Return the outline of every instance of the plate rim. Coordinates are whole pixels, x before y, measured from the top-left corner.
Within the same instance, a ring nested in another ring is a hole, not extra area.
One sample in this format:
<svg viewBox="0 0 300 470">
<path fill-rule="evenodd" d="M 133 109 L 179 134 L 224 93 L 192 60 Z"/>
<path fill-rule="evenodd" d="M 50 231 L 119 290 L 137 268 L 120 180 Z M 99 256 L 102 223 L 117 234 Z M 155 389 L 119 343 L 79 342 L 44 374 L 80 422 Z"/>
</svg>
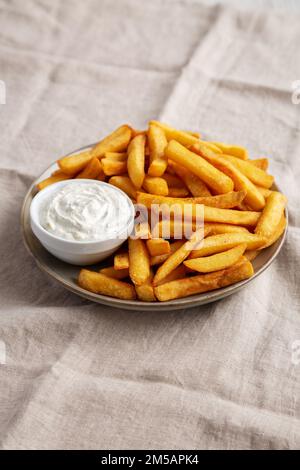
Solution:
<svg viewBox="0 0 300 470">
<path fill-rule="evenodd" d="M 203 305 L 220 300 L 240 290 L 264 272 L 272 263 L 278 255 L 285 241 L 288 229 L 288 211 L 285 207 L 285 214 L 287 221 L 286 228 L 278 241 L 278 245 L 275 251 L 270 257 L 264 265 L 255 272 L 252 277 L 220 289 L 215 290 L 177 299 L 170 300 L 165 302 L 147 302 L 139 300 L 123 300 L 90 292 L 69 281 L 55 271 L 39 258 L 37 254 L 33 251 L 28 240 L 25 226 L 26 210 L 30 197 L 33 197 L 33 192 L 37 182 L 44 177 L 45 173 L 49 172 L 56 163 L 54 161 L 50 166 L 41 173 L 39 177 L 34 180 L 26 193 L 22 204 L 20 218 L 21 231 L 23 242 L 28 252 L 35 261 L 38 267 L 49 276 L 70 291 L 85 299 L 92 301 L 96 303 L 132 311 L 136 310 L 147 311 L 152 311 L 156 310 L 165 311 L 184 309 Z M 93 144 L 79 148 L 66 155 L 71 155 L 91 148 Z M 34 236 L 29 223 L 29 228 L 31 232 L 31 236 Z M 280 191 L 280 188 L 275 184 L 276 190 Z M 36 239 L 39 244 L 40 242 Z"/>
</svg>

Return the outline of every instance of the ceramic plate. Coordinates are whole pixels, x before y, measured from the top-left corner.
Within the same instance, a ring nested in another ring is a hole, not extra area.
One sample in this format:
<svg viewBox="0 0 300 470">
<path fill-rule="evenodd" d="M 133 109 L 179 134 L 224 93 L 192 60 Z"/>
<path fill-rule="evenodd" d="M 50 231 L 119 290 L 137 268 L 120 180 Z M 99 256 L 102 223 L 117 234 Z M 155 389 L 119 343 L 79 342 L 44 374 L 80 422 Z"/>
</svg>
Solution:
<svg viewBox="0 0 300 470">
<path fill-rule="evenodd" d="M 36 193 L 36 183 L 48 177 L 53 171 L 57 169 L 57 163 L 52 165 L 37 178 L 29 189 L 25 197 L 22 209 L 21 218 L 21 223 L 24 241 L 29 252 L 33 257 L 39 267 L 67 289 L 82 297 L 97 303 L 119 308 L 131 310 L 150 311 L 163 311 L 189 308 L 219 300 L 236 292 L 245 286 L 259 275 L 274 261 L 282 246 L 286 235 L 287 229 L 276 243 L 261 252 L 252 263 L 255 271 L 254 275 L 250 278 L 221 289 L 184 298 L 163 302 L 154 302 L 150 303 L 137 300 L 122 300 L 97 294 L 84 290 L 77 285 L 76 281 L 80 267 L 63 262 L 51 255 L 40 243 L 31 230 L 29 212 L 31 202 Z M 106 266 L 110 263 L 106 260 L 89 268 L 93 270 L 99 270 L 102 266 Z M 91 148 L 88 146 L 71 153 L 75 153 Z M 273 189 L 280 190 L 275 184 Z"/>
</svg>

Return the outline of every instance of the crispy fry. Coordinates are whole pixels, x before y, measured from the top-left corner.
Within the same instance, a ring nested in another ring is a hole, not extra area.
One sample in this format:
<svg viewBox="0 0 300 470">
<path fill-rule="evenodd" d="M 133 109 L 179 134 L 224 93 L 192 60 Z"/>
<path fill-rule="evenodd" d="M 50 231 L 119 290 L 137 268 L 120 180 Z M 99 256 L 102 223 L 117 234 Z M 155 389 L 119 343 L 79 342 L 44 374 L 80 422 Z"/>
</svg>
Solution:
<svg viewBox="0 0 300 470">
<path fill-rule="evenodd" d="M 153 237 L 167 238 L 167 239 L 171 238 L 180 239 L 184 238 L 189 239 L 193 232 L 201 228 L 201 221 L 197 227 L 196 223 L 191 221 L 188 223 L 184 221 L 176 219 L 177 220 L 162 220 L 157 223 L 155 227 L 153 227 L 152 233 Z M 206 237 L 211 231 L 210 227 L 206 223 L 203 228 L 204 232 L 204 237 Z"/>
<path fill-rule="evenodd" d="M 275 231 L 283 215 L 287 200 L 283 194 L 273 190 L 267 199 L 265 207 L 263 211 L 255 229 L 255 233 L 267 238 L 271 237 Z"/>
<path fill-rule="evenodd" d="M 135 288 L 130 284 L 107 276 L 103 274 L 87 270 L 88 269 L 82 269 L 79 274 L 78 281 L 79 286 L 82 288 L 95 293 L 109 296 L 121 299 L 128 300 L 132 300 L 136 298 Z"/>
<path fill-rule="evenodd" d="M 258 159 L 249 159 L 249 162 L 262 170 L 266 171 L 268 170 L 269 162 L 267 158 L 262 158 Z"/>
<path fill-rule="evenodd" d="M 210 234 L 213 235 L 225 233 L 235 233 L 240 232 L 245 233 L 249 233 L 248 229 L 247 228 L 242 226 L 234 225 L 223 223 L 216 223 L 208 222 L 204 224 L 206 228 L 210 229 Z"/>
<path fill-rule="evenodd" d="M 118 161 L 126 161 L 127 159 L 127 153 L 125 152 L 107 152 L 104 154 L 104 158 L 113 159 L 111 160 Z"/>
<path fill-rule="evenodd" d="M 222 150 L 216 145 L 212 142 L 201 140 L 200 141 L 201 143 L 205 145 L 212 151 L 215 153 L 220 154 L 222 154 Z"/>
<path fill-rule="evenodd" d="M 139 189 L 141 188 L 144 180 L 145 174 L 144 168 L 145 162 L 145 143 L 146 139 L 144 135 L 137 135 L 131 142 L 128 148 L 128 156 L 127 165 L 129 177 L 136 188 Z"/>
<path fill-rule="evenodd" d="M 167 182 L 162 177 L 145 176 L 143 183 L 143 187 L 148 193 L 158 195 L 167 196 L 169 191 L 168 188 Z"/>
<path fill-rule="evenodd" d="M 192 145 L 198 141 L 198 138 L 192 135 L 188 132 L 178 130 L 169 126 L 158 121 L 150 121 L 150 125 L 154 125 L 159 127 L 163 130 L 166 137 L 168 141 L 170 141 L 174 139 L 178 142 L 183 145 L 189 146 Z"/>
<path fill-rule="evenodd" d="M 254 260 L 258 255 L 260 252 L 260 250 L 246 250 L 244 254 L 244 257 L 250 261 Z"/>
<path fill-rule="evenodd" d="M 104 178 L 104 174 L 102 166 L 98 158 L 93 157 L 86 166 L 76 177 L 76 178 L 83 179 L 95 179 L 99 177 L 100 175 Z"/>
<path fill-rule="evenodd" d="M 189 196 L 189 192 L 186 187 L 177 188 L 175 187 L 170 187 L 169 190 L 168 194 L 170 197 L 179 198 L 184 198 L 188 196 Z"/>
<path fill-rule="evenodd" d="M 156 298 L 154 292 L 154 288 L 152 284 L 153 276 L 153 272 L 151 269 L 149 277 L 145 283 L 141 285 L 136 285 L 135 287 L 138 299 L 142 301 L 151 302 L 156 300 Z"/>
<path fill-rule="evenodd" d="M 124 160 L 123 162 L 110 159 L 106 158 L 102 158 L 101 162 L 105 176 L 119 176 L 124 174 L 127 173 L 127 164 Z"/>
<path fill-rule="evenodd" d="M 235 145 L 226 144 L 221 142 L 211 142 L 215 145 L 225 154 L 234 156 L 243 160 L 247 160 L 248 158 L 248 154 L 247 150 L 243 147 Z"/>
<path fill-rule="evenodd" d="M 234 165 L 225 157 L 217 155 L 212 152 L 200 143 L 192 147 L 192 150 L 200 155 L 205 159 L 215 166 L 221 171 L 231 178 L 234 183 L 235 190 L 244 190 L 246 194 L 244 202 L 248 205 L 254 210 L 261 210 L 265 204 L 265 200 L 254 184 Z"/>
<path fill-rule="evenodd" d="M 109 183 L 117 187 L 126 193 L 130 198 L 135 200 L 136 198 L 136 194 L 137 192 L 135 187 L 129 177 L 125 175 L 121 175 L 123 176 L 114 176 L 109 179 Z"/>
<path fill-rule="evenodd" d="M 219 194 L 225 193 L 233 190 L 233 181 L 226 175 L 220 171 L 200 156 L 189 150 L 174 140 L 169 142 L 165 152 L 166 156 L 170 159 L 181 165 L 199 177 L 211 188 Z M 198 143 L 197 145 L 203 145 Z M 196 145 L 192 147 L 196 148 Z"/>
<path fill-rule="evenodd" d="M 264 248 L 268 247 L 277 241 L 283 233 L 286 227 L 286 219 L 284 215 L 283 214 L 279 223 L 274 231 L 263 247 Z"/>
<path fill-rule="evenodd" d="M 181 188 L 185 187 L 185 185 L 181 178 L 177 176 L 166 172 L 162 177 L 167 183 L 168 187 L 171 188 Z"/>
<path fill-rule="evenodd" d="M 182 264 L 176 268 L 168 275 L 157 284 L 159 285 L 170 282 L 174 280 L 180 279 L 184 277 L 187 271 L 186 267 Z"/>
<path fill-rule="evenodd" d="M 54 175 L 49 177 L 42 181 L 37 184 L 37 188 L 39 191 L 54 183 L 69 179 L 71 177 L 64 174 L 60 174 L 62 175 Z"/>
<path fill-rule="evenodd" d="M 251 277 L 253 274 L 253 269 L 252 265 L 248 260 L 242 259 L 241 261 L 230 267 L 223 270 L 207 274 L 202 274 L 187 278 L 177 280 L 163 284 L 154 288 L 154 292 L 159 301 L 166 301 L 201 293 L 227 286 Z"/>
<path fill-rule="evenodd" d="M 170 253 L 168 254 L 162 255 L 158 255 L 150 258 L 150 265 L 153 266 L 161 264 L 167 260 L 170 255 L 180 248 L 184 243 L 184 240 L 178 240 L 170 244 Z"/>
<path fill-rule="evenodd" d="M 124 279 L 128 277 L 129 277 L 129 272 L 128 268 L 126 269 L 117 270 L 112 266 L 113 267 L 108 267 L 100 269 L 99 271 L 100 273 L 112 278 L 120 280 Z"/>
<path fill-rule="evenodd" d="M 256 186 L 259 191 L 264 197 L 265 199 L 271 194 L 272 190 L 257 186 Z"/>
<path fill-rule="evenodd" d="M 132 135 L 132 129 L 127 125 L 122 125 L 113 132 L 98 143 L 94 147 L 91 152 L 92 156 L 100 158 L 103 157 L 106 152 L 121 152 L 127 149 L 129 143 Z"/>
<path fill-rule="evenodd" d="M 90 149 L 89 151 L 85 151 L 74 155 L 64 157 L 58 160 L 57 162 L 61 170 L 66 174 L 72 176 L 76 175 L 78 173 L 83 170 L 92 158 L 92 155 Z"/>
<path fill-rule="evenodd" d="M 202 230 L 201 230 L 194 233 L 191 238 L 182 245 L 178 250 L 171 254 L 167 260 L 159 267 L 154 277 L 153 281 L 153 285 L 156 286 L 168 275 L 182 263 L 189 255 L 194 248 L 199 245 L 200 239 L 202 235 Z"/>
<path fill-rule="evenodd" d="M 186 186 L 194 197 L 198 197 L 199 196 L 204 197 L 211 196 L 211 193 L 204 182 L 196 175 L 192 173 L 185 168 L 175 163 L 170 160 L 169 163 L 170 166 L 178 176 L 182 179 Z"/>
<path fill-rule="evenodd" d="M 155 256 L 169 254 L 171 251 L 170 247 L 170 243 L 166 240 L 161 238 L 155 238 L 157 239 L 153 239 L 147 240 L 146 245 L 147 243 L 147 248 L 151 256 Z"/>
<path fill-rule="evenodd" d="M 134 228 L 134 233 L 136 238 L 149 239 L 151 238 L 151 232 L 150 227 L 147 221 L 143 221 L 136 224 Z"/>
<path fill-rule="evenodd" d="M 158 177 L 163 175 L 166 169 L 168 164 L 167 159 L 164 154 L 165 149 L 167 145 L 167 140 L 164 131 L 158 126 L 151 124 L 150 123 L 148 133 L 148 142 L 150 153 L 150 163 L 148 171 L 149 176 L 156 176 Z"/>
<path fill-rule="evenodd" d="M 224 208 L 222 209 L 235 207 L 242 202 L 245 196 L 245 191 L 240 191 L 236 192 L 231 192 L 224 194 L 215 196 L 186 198 L 180 198 L 168 197 L 150 194 L 139 192 L 137 192 L 137 202 L 144 205 L 150 210 L 153 204 L 158 205 L 165 205 L 169 207 L 177 205 L 181 214 L 185 205 L 193 206 L 193 215 L 196 214 L 196 206 L 200 204 L 211 207 Z M 174 211 L 176 214 L 176 208 L 175 206 Z"/>
<path fill-rule="evenodd" d="M 117 253 L 114 257 L 114 269 L 118 271 L 120 270 L 129 269 L 129 256 L 127 252 L 122 252 L 124 253 Z"/>
<path fill-rule="evenodd" d="M 236 233 L 229 233 L 214 235 L 208 237 L 203 240 L 203 243 L 201 248 L 192 251 L 189 258 L 193 259 L 218 253 L 232 248 L 238 245 L 246 243 L 248 249 L 255 249 L 262 248 L 266 241 L 265 238 L 255 234 L 249 233 L 238 232 Z"/>
<path fill-rule="evenodd" d="M 248 161 L 239 159 L 239 158 L 228 155 L 223 155 L 223 157 L 230 161 L 234 165 L 251 181 L 256 185 L 267 188 L 267 189 L 271 187 L 274 181 L 274 177 L 266 173 L 266 172 L 255 165 L 249 160 Z"/>
<path fill-rule="evenodd" d="M 136 239 L 128 238 L 129 254 L 129 271 L 130 277 L 132 281 L 135 285 L 140 285 L 145 284 L 150 276 L 150 260 L 148 252 L 145 245 L 144 241 L 140 239 Z"/>
<path fill-rule="evenodd" d="M 207 273 L 221 270 L 229 267 L 236 263 L 241 257 L 246 250 L 247 244 L 243 243 L 223 252 L 209 256 L 192 259 L 184 261 L 184 265 L 190 269 L 198 272 Z"/>
</svg>

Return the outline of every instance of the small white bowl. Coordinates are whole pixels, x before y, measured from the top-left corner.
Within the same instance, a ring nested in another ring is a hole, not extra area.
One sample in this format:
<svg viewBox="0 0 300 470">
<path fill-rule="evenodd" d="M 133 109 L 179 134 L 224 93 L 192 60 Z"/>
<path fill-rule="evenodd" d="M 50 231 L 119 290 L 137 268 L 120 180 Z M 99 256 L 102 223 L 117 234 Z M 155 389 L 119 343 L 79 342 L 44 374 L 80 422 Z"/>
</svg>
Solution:
<svg viewBox="0 0 300 470">
<path fill-rule="evenodd" d="M 71 264 L 80 265 L 87 265 L 96 263 L 106 258 L 119 248 L 132 232 L 134 225 L 135 209 L 133 203 L 125 193 L 117 187 L 101 181 L 80 178 L 80 183 L 87 184 L 96 183 L 102 186 L 107 186 L 117 192 L 119 196 L 125 197 L 129 201 L 130 215 L 127 225 L 120 228 L 116 238 L 105 239 L 89 241 L 78 241 L 68 240 L 54 235 L 43 228 L 40 222 L 40 217 L 41 207 L 51 195 L 67 185 L 79 182 L 76 178 L 75 180 L 67 180 L 55 183 L 45 188 L 36 194 L 31 203 L 30 210 L 30 221 L 32 230 L 35 235 L 43 246 L 52 254 L 63 261 Z"/>
</svg>

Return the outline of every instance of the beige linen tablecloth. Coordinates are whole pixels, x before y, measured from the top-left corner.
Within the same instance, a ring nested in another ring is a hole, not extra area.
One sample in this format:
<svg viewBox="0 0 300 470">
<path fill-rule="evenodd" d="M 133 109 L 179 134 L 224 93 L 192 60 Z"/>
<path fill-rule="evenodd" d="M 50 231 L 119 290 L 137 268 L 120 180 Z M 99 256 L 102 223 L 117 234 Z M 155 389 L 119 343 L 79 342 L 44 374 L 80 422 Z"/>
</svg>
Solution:
<svg viewBox="0 0 300 470">
<path fill-rule="evenodd" d="M 300 113 L 299 94 L 292 95 L 292 83 L 300 78 L 300 16 L 239 12 L 219 6 L 209 7 L 194 1 L 118 1 L 0 0 L 0 130 L 0 238 L 0 353 L 0 441 L 3 449 L 92 448 L 113 449 L 182 448 L 269 449 L 300 448 L 300 229 L 299 200 L 300 161 Z M 90 303 L 66 291 L 40 271 L 22 244 L 19 219 L 22 200 L 32 180 L 60 155 L 96 140 L 125 121 L 139 128 L 152 118 L 160 118 L 179 127 L 200 130 L 206 138 L 237 142 L 248 147 L 253 157 L 267 155 L 271 161 L 271 170 L 289 199 L 290 226 L 287 240 L 278 258 L 266 272 L 239 293 L 216 303 L 183 311 L 155 313 L 129 312 Z"/>
</svg>

